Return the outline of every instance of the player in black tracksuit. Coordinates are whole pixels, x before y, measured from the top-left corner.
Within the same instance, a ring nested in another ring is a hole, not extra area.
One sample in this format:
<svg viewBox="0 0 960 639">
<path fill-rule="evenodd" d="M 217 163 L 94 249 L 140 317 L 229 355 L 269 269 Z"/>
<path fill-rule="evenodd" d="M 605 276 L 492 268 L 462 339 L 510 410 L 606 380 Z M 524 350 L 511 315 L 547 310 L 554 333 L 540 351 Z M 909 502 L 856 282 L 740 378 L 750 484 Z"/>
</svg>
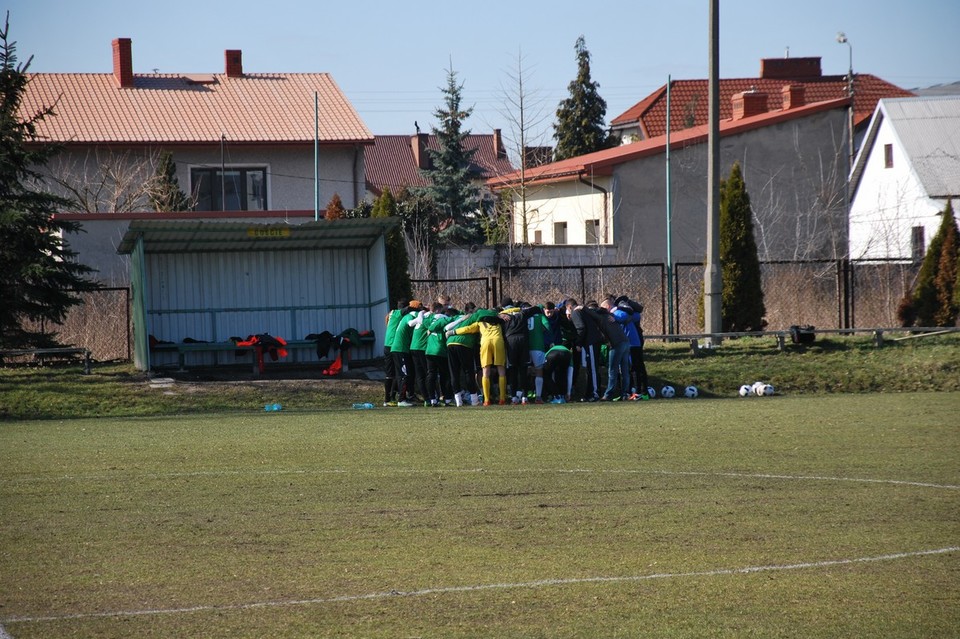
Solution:
<svg viewBox="0 0 960 639">
<path fill-rule="evenodd" d="M 527 319 L 543 312 L 539 306 L 528 306 L 524 308 L 514 307 L 511 298 L 504 298 L 501 316 L 505 318 L 504 327 L 504 334 L 507 352 L 508 368 L 508 383 L 514 396 L 513 403 L 521 403 L 526 396 L 527 366 L 530 356 L 529 351 L 528 330 Z"/>
<path fill-rule="evenodd" d="M 575 300 L 568 300 L 567 305 L 567 314 L 577 331 L 576 348 L 580 354 L 581 366 L 586 373 L 586 391 L 582 397 L 582 401 L 597 401 L 599 397 L 599 374 L 597 366 L 599 355 L 600 345 L 603 340 L 598 324 L 591 317 L 587 316 L 584 307 L 577 305 Z"/>
</svg>

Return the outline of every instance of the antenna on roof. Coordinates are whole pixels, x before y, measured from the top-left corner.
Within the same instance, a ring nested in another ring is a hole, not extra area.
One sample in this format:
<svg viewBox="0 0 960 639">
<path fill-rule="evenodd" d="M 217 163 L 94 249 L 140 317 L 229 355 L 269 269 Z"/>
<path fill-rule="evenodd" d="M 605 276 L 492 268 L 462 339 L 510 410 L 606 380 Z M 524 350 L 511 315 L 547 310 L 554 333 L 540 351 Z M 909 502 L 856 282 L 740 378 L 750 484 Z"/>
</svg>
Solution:
<svg viewBox="0 0 960 639">
<path fill-rule="evenodd" d="M 789 58 L 790 56 L 790 49 L 789 45 L 787 45 L 785 51 L 785 58 Z"/>
</svg>

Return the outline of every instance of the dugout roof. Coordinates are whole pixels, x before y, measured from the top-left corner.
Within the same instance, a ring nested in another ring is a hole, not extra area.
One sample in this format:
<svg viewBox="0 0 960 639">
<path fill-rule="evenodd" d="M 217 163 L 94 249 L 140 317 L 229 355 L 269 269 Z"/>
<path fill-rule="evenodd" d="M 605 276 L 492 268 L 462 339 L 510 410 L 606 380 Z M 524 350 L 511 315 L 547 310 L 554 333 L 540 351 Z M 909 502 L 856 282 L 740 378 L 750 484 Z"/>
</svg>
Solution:
<svg viewBox="0 0 960 639">
<path fill-rule="evenodd" d="M 144 252 L 148 254 L 165 253 L 183 253 L 240 251 L 313 250 L 355 248 L 368 249 L 384 234 L 400 223 L 396 218 L 373 219 L 364 218 L 315 221 L 302 224 L 223 222 L 199 220 L 135 220 L 131 222 L 117 249 L 120 254 L 131 254 L 138 240 L 142 240 Z"/>
</svg>

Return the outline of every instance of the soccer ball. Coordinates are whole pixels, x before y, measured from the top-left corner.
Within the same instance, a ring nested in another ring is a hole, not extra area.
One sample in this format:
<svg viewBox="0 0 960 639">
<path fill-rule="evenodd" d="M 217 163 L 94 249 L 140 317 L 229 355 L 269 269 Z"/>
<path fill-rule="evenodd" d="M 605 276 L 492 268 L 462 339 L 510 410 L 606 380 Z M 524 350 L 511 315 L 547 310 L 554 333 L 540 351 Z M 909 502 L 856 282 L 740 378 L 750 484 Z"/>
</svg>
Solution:
<svg viewBox="0 0 960 639">
<path fill-rule="evenodd" d="M 696 386 L 691 385 L 686 387 L 684 393 L 685 397 L 692 399 L 698 397 L 698 390 Z"/>
<path fill-rule="evenodd" d="M 647 391 L 648 396 L 652 399 L 657 397 L 657 393 L 655 389 L 653 387 L 649 387 L 648 386 Z"/>
<path fill-rule="evenodd" d="M 666 398 L 671 398 L 675 397 L 675 390 L 673 386 L 667 385 L 661 389 L 661 397 Z"/>
<path fill-rule="evenodd" d="M 748 384 L 743 384 L 739 389 L 739 397 L 746 397 L 750 395 L 752 391 L 752 387 Z"/>
<path fill-rule="evenodd" d="M 763 397 L 763 388 L 766 384 L 762 381 L 758 381 L 753 384 L 751 388 L 752 394 L 758 397 Z"/>
<path fill-rule="evenodd" d="M 764 384 L 762 391 L 763 396 L 771 396 L 775 394 L 775 389 L 773 385 L 768 384 Z"/>
</svg>

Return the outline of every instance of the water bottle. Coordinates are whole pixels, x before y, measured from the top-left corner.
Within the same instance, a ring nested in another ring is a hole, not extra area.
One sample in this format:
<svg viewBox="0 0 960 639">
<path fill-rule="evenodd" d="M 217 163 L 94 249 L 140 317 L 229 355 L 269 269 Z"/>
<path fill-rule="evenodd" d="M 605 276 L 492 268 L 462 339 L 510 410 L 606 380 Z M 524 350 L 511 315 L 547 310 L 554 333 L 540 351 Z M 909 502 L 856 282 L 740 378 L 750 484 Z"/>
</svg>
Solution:
<svg viewBox="0 0 960 639">
<path fill-rule="evenodd" d="M 363 403 L 355 403 L 351 406 L 355 409 L 372 409 L 374 408 L 374 404 L 367 402 Z"/>
<path fill-rule="evenodd" d="M 269 403 L 264 406 L 264 410 L 267 412 L 277 412 L 281 411 L 282 407 L 280 403 Z"/>
</svg>

